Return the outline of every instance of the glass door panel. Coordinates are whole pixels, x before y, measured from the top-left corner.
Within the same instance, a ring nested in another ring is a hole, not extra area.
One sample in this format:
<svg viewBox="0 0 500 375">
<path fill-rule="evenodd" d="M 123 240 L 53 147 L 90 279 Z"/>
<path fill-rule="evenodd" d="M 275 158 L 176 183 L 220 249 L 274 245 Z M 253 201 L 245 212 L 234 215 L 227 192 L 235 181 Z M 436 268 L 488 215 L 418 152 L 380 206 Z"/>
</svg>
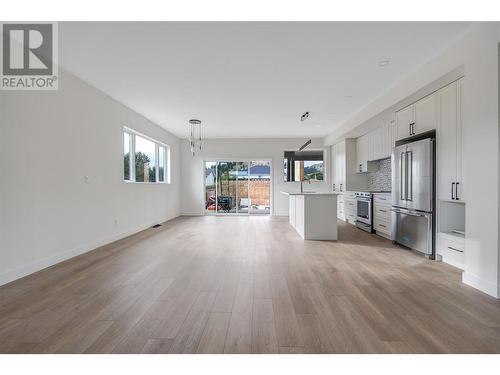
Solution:
<svg viewBox="0 0 500 375">
<path fill-rule="evenodd" d="M 249 178 L 249 214 L 270 214 L 270 196 L 271 174 L 271 165 L 270 161 L 250 161 Z"/>
<path fill-rule="evenodd" d="M 207 161 L 205 164 L 205 214 L 215 214 L 217 210 L 216 201 L 217 197 L 216 193 L 217 175 L 217 162 Z"/>
<path fill-rule="evenodd" d="M 205 213 L 222 215 L 233 214 L 270 214 L 270 203 L 271 165 L 270 161 L 205 161 Z"/>
<path fill-rule="evenodd" d="M 217 198 L 218 202 L 217 207 L 217 213 L 236 213 L 236 186 L 237 166 L 236 162 L 221 161 L 217 163 Z"/>
<path fill-rule="evenodd" d="M 248 213 L 249 205 L 249 189 L 248 182 L 249 175 L 248 166 L 249 162 L 237 162 L 237 185 L 236 190 L 237 194 L 237 198 L 236 213 Z"/>
</svg>

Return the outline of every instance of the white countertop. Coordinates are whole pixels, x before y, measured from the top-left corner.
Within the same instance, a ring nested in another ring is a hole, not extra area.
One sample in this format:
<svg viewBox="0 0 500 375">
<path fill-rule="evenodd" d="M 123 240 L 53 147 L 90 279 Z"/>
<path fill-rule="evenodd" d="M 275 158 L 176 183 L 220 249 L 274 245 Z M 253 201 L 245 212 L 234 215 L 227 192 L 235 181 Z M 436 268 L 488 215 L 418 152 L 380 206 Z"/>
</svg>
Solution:
<svg viewBox="0 0 500 375">
<path fill-rule="evenodd" d="M 312 195 L 310 196 L 316 195 L 320 196 L 329 195 L 339 195 L 342 193 L 332 192 L 302 192 L 304 193 L 296 192 L 289 192 L 281 191 L 281 193 L 287 195 L 291 196 L 302 195 Z"/>
</svg>

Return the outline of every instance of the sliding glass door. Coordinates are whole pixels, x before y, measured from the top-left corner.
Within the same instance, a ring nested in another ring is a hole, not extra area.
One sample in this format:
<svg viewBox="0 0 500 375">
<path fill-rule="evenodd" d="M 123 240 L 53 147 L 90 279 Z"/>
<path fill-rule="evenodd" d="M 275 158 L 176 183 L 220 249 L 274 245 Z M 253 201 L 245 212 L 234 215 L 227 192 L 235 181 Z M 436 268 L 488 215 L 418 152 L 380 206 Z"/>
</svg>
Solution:
<svg viewBox="0 0 500 375">
<path fill-rule="evenodd" d="M 249 201 L 250 203 L 249 214 L 270 214 L 270 203 L 271 181 L 271 162 L 263 160 L 254 160 L 250 161 L 249 180 Z"/>
<path fill-rule="evenodd" d="M 270 161 L 258 161 L 222 160 L 220 161 L 205 161 L 205 214 L 270 214 Z"/>
</svg>

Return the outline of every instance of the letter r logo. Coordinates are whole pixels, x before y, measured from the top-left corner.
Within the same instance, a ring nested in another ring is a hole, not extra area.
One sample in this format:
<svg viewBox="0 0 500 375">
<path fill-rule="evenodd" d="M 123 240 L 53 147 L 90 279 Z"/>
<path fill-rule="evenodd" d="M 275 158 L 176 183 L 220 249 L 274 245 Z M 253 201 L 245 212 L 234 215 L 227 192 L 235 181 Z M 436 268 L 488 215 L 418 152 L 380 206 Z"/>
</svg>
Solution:
<svg viewBox="0 0 500 375">
<path fill-rule="evenodd" d="M 27 75 L 52 75 L 53 47 L 53 33 L 52 24 L 3 24 L 2 33 L 2 57 L 3 75 L 16 75 L 20 76 Z"/>
</svg>

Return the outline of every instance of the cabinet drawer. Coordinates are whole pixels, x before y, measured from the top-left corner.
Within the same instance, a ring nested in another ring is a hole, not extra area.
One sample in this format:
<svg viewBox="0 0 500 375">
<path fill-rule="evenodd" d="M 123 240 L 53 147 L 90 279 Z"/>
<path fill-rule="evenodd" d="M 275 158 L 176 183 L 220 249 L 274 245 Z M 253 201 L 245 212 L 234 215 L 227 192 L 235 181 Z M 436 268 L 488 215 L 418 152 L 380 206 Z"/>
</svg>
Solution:
<svg viewBox="0 0 500 375">
<path fill-rule="evenodd" d="M 344 199 L 354 199 L 354 192 L 345 192 L 343 195 Z"/>
<path fill-rule="evenodd" d="M 350 224 L 351 224 L 355 225 L 356 217 L 354 214 L 346 213 L 346 218 Z"/>
<path fill-rule="evenodd" d="M 383 220 L 379 218 L 375 217 L 374 224 L 374 228 L 377 232 L 381 232 L 389 236 L 391 235 L 391 222 L 389 221 Z"/>
<path fill-rule="evenodd" d="M 374 216 L 375 218 L 379 218 L 385 221 L 391 222 L 391 215 L 390 206 L 382 205 L 374 205 Z"/>
<path fill-rule="evenodd" d="M 449 264 L 461 269 L 464 269 L 465 255 L 465 239 L 455 238 L 457 239 L 452 239 L 444 235 L 439 235 L 439 253 L 442 257 L 442 261 Z"/>
<path fill-rule="evenodd" d="M 387 205 L 391 205 L 392 203 L 392 198 L 391 194 L 374 194 L 373 197 L 374 204 Z"/>
<path fill-rule="evenodd" d="M 356 204 L 354 200 L 346 200 L 344 204 L 344 208 L 347 214 L 348 213 L 354 215 L 356 214 Z"/>
</svg>

